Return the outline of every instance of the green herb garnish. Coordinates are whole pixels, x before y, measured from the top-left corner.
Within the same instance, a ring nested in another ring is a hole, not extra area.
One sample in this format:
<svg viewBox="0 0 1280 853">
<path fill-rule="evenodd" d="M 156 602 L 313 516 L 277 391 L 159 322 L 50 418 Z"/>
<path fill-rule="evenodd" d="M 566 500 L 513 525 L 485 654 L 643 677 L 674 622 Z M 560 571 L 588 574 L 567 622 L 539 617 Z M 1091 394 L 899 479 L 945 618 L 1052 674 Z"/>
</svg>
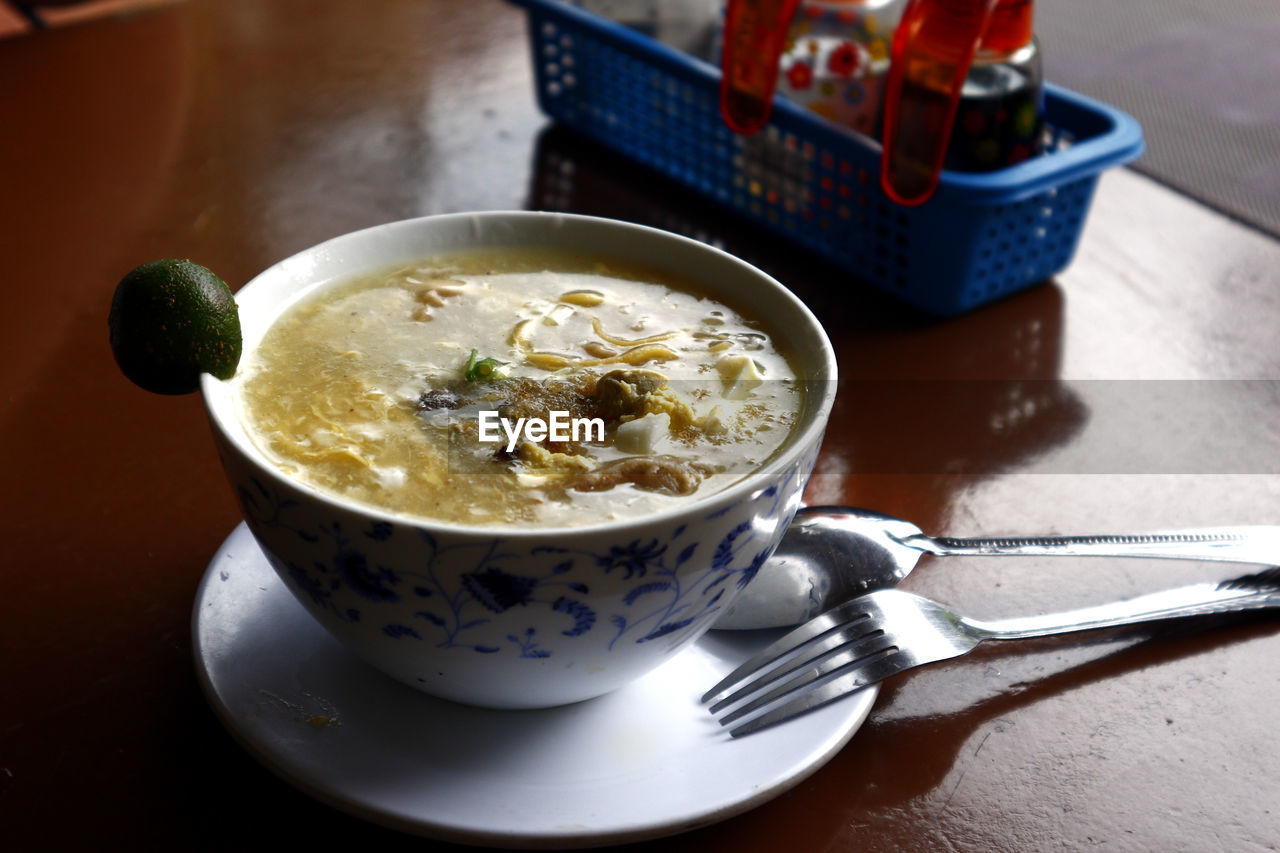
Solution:
<svg viewBox="0 0 1280 853">
<path fill-rule="evenodd" d="M 464 373 L 464 380 L 469 381 L 486 381 L 499 378 L 505 375 L 510 371 L 503 369 L 508 364 L 492 358 L 477 359 L 478 351 L 472 349 Z"/>
</svg>

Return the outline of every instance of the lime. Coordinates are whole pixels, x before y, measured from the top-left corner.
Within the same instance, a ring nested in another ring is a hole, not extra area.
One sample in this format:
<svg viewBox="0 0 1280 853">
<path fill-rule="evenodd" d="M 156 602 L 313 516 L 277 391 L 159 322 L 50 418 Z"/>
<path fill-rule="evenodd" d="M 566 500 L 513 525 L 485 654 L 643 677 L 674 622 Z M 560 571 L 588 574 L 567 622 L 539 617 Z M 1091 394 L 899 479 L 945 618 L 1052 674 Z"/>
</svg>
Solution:
<svg viewBox="0 0 1280 853">
<path fill-rule="evenodd" d="M 197 390 L 201 373 L 207 372 L 223 380 L 233 376 L 241 355 L 242 341 L 237 307 L 229 287 L 207 268 L 188 260 L 166 259 L 146 263 L 129 272 L 116 287 L 109 315 L 110 342 L 117 365 L 129 379 L 146 390 L 162 394 L 185 394 Z"/>
</svg>

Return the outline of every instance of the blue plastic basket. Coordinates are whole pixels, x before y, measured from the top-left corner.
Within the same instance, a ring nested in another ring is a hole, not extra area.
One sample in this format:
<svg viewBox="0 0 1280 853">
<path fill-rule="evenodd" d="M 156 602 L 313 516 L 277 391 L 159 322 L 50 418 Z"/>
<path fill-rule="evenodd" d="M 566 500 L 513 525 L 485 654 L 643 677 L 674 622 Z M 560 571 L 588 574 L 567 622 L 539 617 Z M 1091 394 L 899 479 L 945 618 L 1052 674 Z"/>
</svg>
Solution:
<svg viewBox="0 0 1280 853">
<path fill-rule="evenodd" d="M 984 174 L 944 172 L 936 195 L 922 206 L 907 209 L 892 202 L 878 189 L 879 145 L 781 98 L 776 99 L 770 124 L 759 134 L 741 137 L 725 127 L 718 109 L 720 70 L 625 27 L 558 0 L 508 0 L 527 10 L 539 105 L 548 116 L 724 204 L 848 270 L 850 274 L 929 311 L 945 315 L 959 313 L 1049 278 L 1066 267 L 1074 254 L 1098 176 L 1103 169 L 1136 159 L 1143 150 L 1142 130 L 1136 120 L 1121 111 L 1056 86 L 1046 85 L 1046 120 L 1052 140 L 1043 154 L 1016 166 Z"/>
</svg>

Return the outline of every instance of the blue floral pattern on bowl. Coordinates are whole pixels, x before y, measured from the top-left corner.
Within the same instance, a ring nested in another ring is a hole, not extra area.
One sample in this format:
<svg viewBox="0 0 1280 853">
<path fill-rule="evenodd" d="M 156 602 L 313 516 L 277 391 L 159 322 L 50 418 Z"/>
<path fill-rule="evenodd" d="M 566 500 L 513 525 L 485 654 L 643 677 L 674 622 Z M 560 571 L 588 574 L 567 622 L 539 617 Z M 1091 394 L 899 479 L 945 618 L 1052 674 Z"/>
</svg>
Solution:
<svg viewBox="0 0 1280 853">
<path fill-rule="evenodd" d="M 551 665 L 573 644 L 575 660 L 585 655 L 599 674 L 590 690 L 565 701 L 605 692 L 599 685 L 630 680 L 637 662 L 651 658 L 627 650 L 659 642 L 669 655 L 700 636 L 768 558 L 795 511 L 816 457 L 816 448 L 755 491 L 656 533 L 652 526 L 642 527 L 643 535 L 620 538 L 603 536 L 599 548 L 557 544 L 546 536 L 530 544 L 522 536 L 478 530 L 459 536 L 408 520 L 377 520 L 354 509 L 315 513 L 314 498 L 291 483 L 244 471 L 235 490 L 245 517 L 279 576 L 315 617 L 356 651 L 391 675 L 428 692 L 468 701 L 479 700 L 452 687 L 480 657 L 501 662 L 499 668 Z M 389 656 L 387 643 L 401 647 Z"/>
</svg>

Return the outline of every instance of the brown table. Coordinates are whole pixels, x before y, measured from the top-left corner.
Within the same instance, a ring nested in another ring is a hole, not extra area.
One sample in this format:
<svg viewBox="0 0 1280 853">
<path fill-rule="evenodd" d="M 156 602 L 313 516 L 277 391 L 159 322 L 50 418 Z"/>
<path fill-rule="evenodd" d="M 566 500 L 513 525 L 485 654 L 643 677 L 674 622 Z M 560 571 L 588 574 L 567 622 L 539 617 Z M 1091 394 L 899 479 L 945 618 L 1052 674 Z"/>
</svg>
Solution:
<svg viewBox="0 0 1280 853">
<path fill-rule="evenodd" d="M 466 209 L 551 207 L 632 219 L 716 240 L 773 273 L 813 306 L 833 336 L 846 386 L 807 500 L 867 505 L 950 535 L 1123 531 L 1187 525 L 1277 522 L 1280 488 L 1273 379 L 1280 375 L 1280 245 L 1130 172 L 1114 171 L 1103 178 L 1077 259 L 1058 279 L 952 321 L 930 320 L 799 256 L 786 245 L 544 121 L 534 103 L 522 12 L 496 0 L 434 0 L 189 2 L 0 42 L 1 277 L 7 301 L 0 344 L 6 507 L 0 545 L 0 836 L 6 849 L 276 849 L 282 832 L 305 850 L 359 845 L 419 849 L 433 845 L 344 816 L 281 783 L 234 744 L 204 704 L 191 664 L 190 611 L 198 579 L 238 516 L 212 450 L 199 399 L 151 397 L 119 377 L 107 350 L 106 315 L 113 284 L 134 264 L 160 256 L 194 257 L 237 286 L 270 263 L 332 235 L 386 220 Z M 1280 698 L 1280 640 L 1272 617 L 1209 620 L 986 649 L 888 682 L 868 722 L 832 761 L 789 793 L 738 818 L 654 845 L 655 849 L 817 850 L 1272 849 L 1280 838 L 1275 707 Z M 978 616 L 1012 615 L 1080 605 L 1231 572 L 1209 564 L 971 559 L 924 563 L 906 585 Z M 912 401 L 901 389 L 943 395 L 931 406 Z"/>
</svg>

